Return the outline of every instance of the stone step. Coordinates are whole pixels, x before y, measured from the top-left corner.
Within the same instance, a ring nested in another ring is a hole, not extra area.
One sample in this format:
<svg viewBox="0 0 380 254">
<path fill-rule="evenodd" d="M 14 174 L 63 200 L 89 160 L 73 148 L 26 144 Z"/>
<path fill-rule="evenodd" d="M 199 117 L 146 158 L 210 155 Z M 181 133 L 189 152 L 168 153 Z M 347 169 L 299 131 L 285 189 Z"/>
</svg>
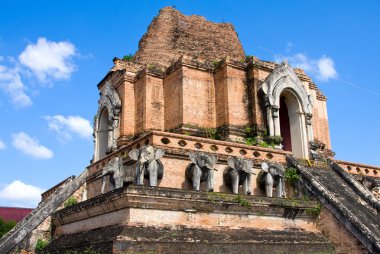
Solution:
<svg viewBox="0 0 380 254">
<path fill-rule="evenodd" d="M 76 234 L 62 235 L 56 239 L 45 249 L 43 253 L 65 253 L 69 251 L 80 253 L 92 251 L 96 253 L 205 253 L 296 253 L 331 253 L 333 249 L 332 245 L 320 234 L 307 231 L 294 229 L 278 230 L 236 229 L 207 229 L 180 227 L 173 228 L 169 227 L 160 227 L 132 226 L 114 225 Z"/>
<path fill-rule="evenodd" d="M 354 179 L 346 179 L 334 169 L 322 170 L 319 168 L 307 168 L 301 165 L 297 160 L 290 156 L 287 156 L 288 162 L 298 169 L 302 176 L 304 185 L 310 190 L 350 232 L 372 253 L 380 253 L 380 219 L 374 202 L 369 198 L 357 191 L 359 190 L 353 183 Z"/>
<path fill-rule="evenodd" d="M 85 183 L 87 176 L 87 168 L 81 175 L 74 179 L 71 179 L 62 186 L 55 191 L 50 197 L 39 204 L 37 208 L 33 210 L 31 214 L 18 223 L 15 227 L 4 236 L 0 240 L 0 253 L 9 253 L 13 249 L 27 236 L 39 225 L 52 213 L 61 205 L 77 190 Z"/>
</svg>

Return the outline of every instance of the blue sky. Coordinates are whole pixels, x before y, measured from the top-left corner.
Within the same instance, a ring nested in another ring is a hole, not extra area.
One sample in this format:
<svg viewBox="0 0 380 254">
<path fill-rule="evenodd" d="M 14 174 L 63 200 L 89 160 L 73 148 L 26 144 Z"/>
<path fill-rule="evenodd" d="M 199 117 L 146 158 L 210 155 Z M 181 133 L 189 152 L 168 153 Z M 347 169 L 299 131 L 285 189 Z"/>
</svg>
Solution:
<svg viewBox="0 0 380 254">
<path fill-rule="evenodd" d="M 0 28 L 0 110 L 2 117 L 0 131 L 0 206 L 22 206 L 33 207 L 38 201 L 40 192 L 49 188 L 71 175 L 77 175 L 88 165 L 93 153 L 93 141 L 91 136 L 92 120 L 97 110 L 98 91 L 96 85 L 105 75 L 112 65 L 112 58 L 134 53 L 137 49 L 138 42 L 159 9 L 165 6 L 174 6 L 183 13 L 201 15 L 214 22 L 232 22 L 247 54 L 271 61 L 283 57 L 287 57 L 292 65 L 304 67 L 327 97 L 332 146 L 338 159 L 380 165 L 380 136 L 376 133 L 380 128 L 380 120 L 378 112 L 380 105 L 380 88 L 376 77 L 380 68 L 380 33 L 380 2 L 376 1 L 257 1 L 69 1 L 16 1 L 1 1 Z"/>
</svg>

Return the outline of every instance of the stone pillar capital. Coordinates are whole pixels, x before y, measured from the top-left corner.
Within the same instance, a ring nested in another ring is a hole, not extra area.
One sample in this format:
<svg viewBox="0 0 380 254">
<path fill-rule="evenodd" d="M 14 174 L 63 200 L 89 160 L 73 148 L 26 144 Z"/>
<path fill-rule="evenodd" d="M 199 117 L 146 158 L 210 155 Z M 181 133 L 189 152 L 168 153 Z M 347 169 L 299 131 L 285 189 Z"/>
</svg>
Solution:
<svg viewBox="0 0 380 254">
<path fill-rule="evenodd" d="M 308 113 L 306 113 L 305 116 L 306 120 L 306 124 L 308 125 L 312 125 L 312 114 Z"/>
<path fill-rule="evenodd" d="M 272 111 L 272 115 L 274 118 L 278 118 L 279 116 L 279 107 L 274 105 L 271 107 Z"/>
</svg>

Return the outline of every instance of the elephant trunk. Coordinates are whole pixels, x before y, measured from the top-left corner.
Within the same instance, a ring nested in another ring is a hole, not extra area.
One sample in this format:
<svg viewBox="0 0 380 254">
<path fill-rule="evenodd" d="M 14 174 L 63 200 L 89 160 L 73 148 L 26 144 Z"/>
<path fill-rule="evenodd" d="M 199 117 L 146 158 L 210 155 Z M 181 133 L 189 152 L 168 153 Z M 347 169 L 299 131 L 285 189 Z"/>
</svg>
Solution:
<svg viewBox="0 0 380 254">
<path fill-rule="evenodd" d="M 251 174 L 247 174 L 243 183 L 243 190 L 245 195 L 251 195 L 252 191 L 251 178 Z"/>
<path fill-rule="evenodd" d="M 208 175 L 206 181 L 206 191 L 209 192 L 213 192 L 214 190 L 214 170 L 211 166 L 211 170 L 208 166 Z"/>
<path fill-rule="evenodd" d="M 137 164 L 136 181 L 138 186 L 139 185 L 143 185 L 144 183 L 144 179 L 145 163 L 140 161 Z"/>
<path fill-rule="evenodd" d="M 274 180 L 271 174 L 267 173 L 265 176 L 264 180 L 265 184 L 266 196 L 268 197 L 272 197 L 273 186 Z"/>
<path fill-rule="evenodd" d="M 194 190 L 195 190 L 199 191 L 200 187 L 200 181 L 202 172 L 200 167 L 198 165 L 194 164 L 193 169 L 193 174 L 192 181 Z"/>
<path fill-rule="evenodd" d="M 239 182 L 239 175 L 237 171 L 238 170 L 232 170 L 230 174 L 231 174 L 231 180 L 232 190 L 233 194 L 238 194 Z"/>
<path fill-rule="evenodd" d="M 279 181 L 278 186 L 276 188 L 276 196 L 280 198 L 286 197 L 285 196 L 285 186 L 283 182 L 283 178 L 281 178 L 277 181 Z"/>
<path fill-rule="evenodd" d="M 158 170 L 158 166 L 159 168 L 158 162 L 155 160 L 154 160 L 150 162 L 148 166 L 149 178 L 150 186 L 155 187 L 157 186 Z"/>
</svg>

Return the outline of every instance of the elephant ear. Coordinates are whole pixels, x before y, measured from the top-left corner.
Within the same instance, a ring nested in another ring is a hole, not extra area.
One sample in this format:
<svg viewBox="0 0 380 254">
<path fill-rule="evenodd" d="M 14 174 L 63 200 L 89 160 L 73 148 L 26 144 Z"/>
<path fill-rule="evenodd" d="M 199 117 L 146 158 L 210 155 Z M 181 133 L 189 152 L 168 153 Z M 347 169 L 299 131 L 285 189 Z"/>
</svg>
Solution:
<svg viewBox="0 0 380 254">
<path fill-rule="evenodd" d="M 268 163 L 266 162 L 262 162 L 261 167 L 264 172 L 268 172 L 270 167 Z"/>
<path fill-rule="evenodd" d="M 233 169 L 236 169 L 235 164 L 235 159 L 233 157 L 229 157 L 227 163 L 228 161 L 228 166 Z"/>
<path fill-rule="evenodd" d="M 190 160 L 192 163 L 197 164 L 197 162 L 198 154 L 196 153 L 190 153 L 189 156 Z"/>
<path fill-rule="evenodd" d="M 133 160 L 138 161 L 139 155 L 139 150 L 137 149 L 132 149 L 129 153 L 129 157 Z"/>
<path fill-rule="evenodd" d="M 165 152 L 164 151 L 164 150 L 159 148 L 159 150 L 158 148 L 155 152 L 155 159 L 157 160 L 163 157 Z"/>
</svg>

